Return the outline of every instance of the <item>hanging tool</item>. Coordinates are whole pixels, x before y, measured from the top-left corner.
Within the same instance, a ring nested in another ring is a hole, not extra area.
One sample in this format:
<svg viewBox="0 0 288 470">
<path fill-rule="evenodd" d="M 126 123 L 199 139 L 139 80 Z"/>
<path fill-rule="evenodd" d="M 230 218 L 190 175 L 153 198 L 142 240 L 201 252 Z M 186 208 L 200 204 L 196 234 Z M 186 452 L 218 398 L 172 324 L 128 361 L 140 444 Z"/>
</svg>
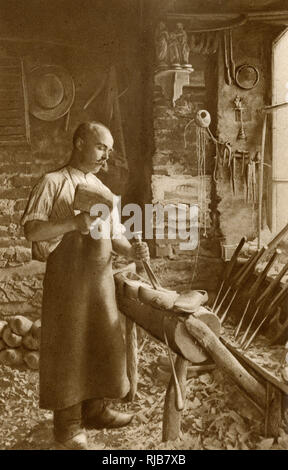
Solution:
<svg viewBox="0 0 288 470">
<path fill-rule="evenodd" d="M 282 302 L 287 295 L 288 285 L 286 285 L 275 297 L 266 311 L 265 314 L 259 324 L 254 331 L 245 345 L 244 344 L 243 350 L 246 350 L 250 345 L 252 341 L 253 341 L 260 330 L 265 321 L 270 317 L 270 319 L 272 315 Z"/>
<path fill-rule="evenodd" d="M 215 158 L 214 168 L 213 173 L 213 179 L 216 184 L 218 180 L 217 176 L 218 168 L 220 161 L 220 154 L 219 143 L 217 140 L 215 143 L 216 154 L 214 158 Z"/>
<path fill-rule="evenodd" d="M 282 250 L 276 249 L 274 253 L 268 262 L 263 270 L 259 275 L 254 283 L 249 290 L 248 289 L 247 296 L 248 300 L 245 307 L 243 315 L 242 315 L 238 324 L 235 331 L 235 332 L 234 336 L 236 340 L 238 336 L 242 325 L 251 304 L 254 300 L 256 297 L 258 293 L 260 288 L 265 280 L 268 273 L 270 269 L 280 255 Z"/>
<path fill-rule="evenodd" d="M 230 182 L 233 196 L 237 195 L 236 194 L 236 161 L 234 153 L 232 152 L 230 156 L 229 164 L 230 172 Z"/>
<path fill-rule="evenodd" d="M 238 133 L 237 140 L 246 140 L 246 135 L 244 127 L 243 116 L 243 107 L 239 108 L 240 116 L 240 128 Z"/>
<path fill-rule="evenodd" d="M 231 160 L 232 154 L 232 149 L 231 145 L 227 140 L 224 144 L 223 151 L 223 166 L 225 166 L 225 163 L 228 167 Z"/>
<path fill-rule="evenodd" d="M 228 86 L 229 84 L 229 87 L 232 83 L 232 81 L 230 71 L 230 66 L 228 58 L 228 54 L 227 33 L 226 31 L 223 32 L 224 46 L 224 58 L 225 76 L 225 80 Z"/>
<path fill-rule="evenodd" d="M 84 110 L 88 109 L 87 108 L 95 99 L 101 92 L 106 84 L 107 78 L 106 74 L 105 74 L 102 79 L 99 86 L 98 87 L 91 96 L 85 104 L 84 103 L 83 110 Z"/>
<path fill-rule="evenodd" d="M 241 239 L 232 256 L 230 260 L 227 264 L 223 274 L 223 279 L 221 283 L 220 287 L 212 307 L 212 311 L 214 310 L 216 306 L 225 283 L 228 280 L 237 261 L 238 256 L 245 243 L 247 242 L 247 238 L 245 236 L 241 238 Z"/>
<path fill-rule="evenodd" d="M 233 56 L 233 42 L 232 29 L 229 29 L 229 49 L 230 55 L 229 59 L 230 65 L 231 78 L 234 82 L 235 80 L 236 73 L 236 68 Z"/>
<path fill-rule="evenodd" d="M 256 201 L 256 171 L 255 160 L 254 162 L 250 156 L 247 166 L 246 183 L 246 201 L 247 203 L 251 202 L 254 204 Z"/>
<path fill-rule="evenodd" d="M 31 145 L 30 119 L 29 118 L 29 103 L 27 87 L 27 83 L 26 76 L 25 72 L 24 59 L 21 59 L 21 77 L 23 92 L 24 103 L 25 119 L 25 128 L 27 143 Z"/>
<path fill-rule="evenodd" d="M 158 279 L 154 273 L 149 262 L 147 261 L 142 260 L 142 263 L 145 270 L 154 289 L 156 290 L 159 288 L 161 288 L 161 285 Z M 133 236 L 138 244 L 142 243 L 142 232 L 140 231 L 136 231 L 138 232 L 133 232 Z"/>
</svg>

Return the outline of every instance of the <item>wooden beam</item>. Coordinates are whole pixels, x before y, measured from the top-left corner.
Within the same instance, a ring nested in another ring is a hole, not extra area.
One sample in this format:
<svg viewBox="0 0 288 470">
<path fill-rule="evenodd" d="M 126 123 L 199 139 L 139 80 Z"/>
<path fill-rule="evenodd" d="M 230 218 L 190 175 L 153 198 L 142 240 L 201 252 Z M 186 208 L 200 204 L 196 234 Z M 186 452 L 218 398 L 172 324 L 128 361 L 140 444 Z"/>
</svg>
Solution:
<svg viewBox="0 0 288 470">
<path fill-rule="evenodd" d="M 165 441 L 176 440 L 179 436 L 181 425 L 181 419 L 183 410 L 179 412 L 176 408 L 175 403 L 175 392 L 174 381 L 172 375 L 171 376 L 166 393 L 164 407 L 162 430 L 162 441 L 167 442 Z M 175 364 L 175 369 L 178 380 L 180 386 L 182 398 L 185 405 L 186 392 L 187 366 L 188 362 L 179 356 L 177 356 Z"/>
<path fill-rule="evenodd" d="M 190 334 L 197 339 L 197 340 L 211 356 L 217 365 L 233 379 L 239 386 L 245 390 L 258 405 L 264 408 L 266 403 L 266 398 L 265 389 L 254 377 L 249 374 L 246 370 L 206 325 L 191 315 L 185 322 L 185 325 Z"/>
</svg>

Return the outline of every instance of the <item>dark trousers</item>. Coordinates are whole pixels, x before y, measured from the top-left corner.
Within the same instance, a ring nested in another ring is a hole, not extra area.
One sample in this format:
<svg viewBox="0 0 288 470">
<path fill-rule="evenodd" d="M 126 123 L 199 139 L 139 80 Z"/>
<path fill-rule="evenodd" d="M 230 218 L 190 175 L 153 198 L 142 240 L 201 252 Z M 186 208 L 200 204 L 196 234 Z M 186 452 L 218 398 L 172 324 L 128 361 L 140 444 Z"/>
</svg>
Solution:
<svg viewBox="0 0 288 470">
<path fill-rule="evenodd" d="M 86 400 L 77 404 L 67 408 L 54 411 L 54 435 L 56 440 L 63 442 L 73 437 L 83 430 L 82 422 L 85 417 L 97 415 L 103 410 L 104 404 L 103 399 L 89 399 L 91 400 Z"/>
</svg>

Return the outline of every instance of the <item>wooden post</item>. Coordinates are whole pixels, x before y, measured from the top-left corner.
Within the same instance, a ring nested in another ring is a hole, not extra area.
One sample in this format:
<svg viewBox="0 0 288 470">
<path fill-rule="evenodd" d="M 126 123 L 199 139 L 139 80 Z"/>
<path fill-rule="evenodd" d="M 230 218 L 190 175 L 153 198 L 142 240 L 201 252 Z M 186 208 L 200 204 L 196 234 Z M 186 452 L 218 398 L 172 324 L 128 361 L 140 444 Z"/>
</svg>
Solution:
<svg viewBox="0 0 288 470">
<path fill-rule="evenodd" d="M 189 332 L 205 349 L 211 356 L 217 365 L 225 371 L 241 388 L 243 388 L 258 405 L 263 408 L 265 407 L 266 399 L 265 388 L 250 374 L 246 370 L 237 360 L 230 351 L 226 348 L 212 331 L 202 322 L 190 315 L 188 320 L 185 321 L 186 328 Z"/>
<path fill-rule="evenodd" d="M 175 395 L 174 380 L 172 374 L 167 388 L 164 407 L 162 430 L 162 441 L 176 440 L 179 436 L 181 424 L 182 411 L 177 411 L 175 404 Z M 187 367 L 188 361 L 177 355 L 175 366 L 175 370 L 179 383 L 181 391 L 184 404 L 185 404 L 186 392 Z"/>
<path fill-rule="evenodd" d="M 128 378 L 130 382 L 130 390 L 128 396 L 128 401 L 133 401 L 136 395 L 137 390 L 138 374 L 138 356 L 137 333 L 137 329 L 136 324 L 127 317 L 126 318 L 126 350 L 127 372 Z"/>
<path fill-rule="evenodd" d="M 265 419 L 265 438 L 270 436 L 274 437 L 278 437 L 279 433 L 279 426 L 281 425 L 282 411 L 282 394 L 280 390 L 275 387 L 269 382 L 267 380 L 266 385 L 266 396 Z"/>
<path fill-rule="evenodd" d="M 258 250 L 260 249 L 261 245 L 261 240 L 262 220 L 262 210 L 263 188 L 263 171 L 264 167 L 265 147 L 266 132 L 267 124 L 267 114 L 265 113 L 263 122 L 262 131 L 261 151 L 260 158 L 258 173 Z"/>
</svg>

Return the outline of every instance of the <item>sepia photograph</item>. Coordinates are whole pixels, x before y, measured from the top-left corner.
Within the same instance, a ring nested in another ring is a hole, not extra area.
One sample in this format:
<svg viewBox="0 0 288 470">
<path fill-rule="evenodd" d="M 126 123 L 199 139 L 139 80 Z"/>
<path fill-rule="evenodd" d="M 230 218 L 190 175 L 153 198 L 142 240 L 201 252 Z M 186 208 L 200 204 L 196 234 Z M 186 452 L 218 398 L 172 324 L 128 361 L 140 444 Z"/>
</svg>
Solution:
<svg viewBox="0 0 288 470">
<path fill-rule="evenodd" d="M 243 451 L 288 450 L 288 0 L 0 0 L 0 451 L 33 451 L 94 450 L 97 464 L 134 466 L 191 465 L 190 451 Z"/>
</svg>

